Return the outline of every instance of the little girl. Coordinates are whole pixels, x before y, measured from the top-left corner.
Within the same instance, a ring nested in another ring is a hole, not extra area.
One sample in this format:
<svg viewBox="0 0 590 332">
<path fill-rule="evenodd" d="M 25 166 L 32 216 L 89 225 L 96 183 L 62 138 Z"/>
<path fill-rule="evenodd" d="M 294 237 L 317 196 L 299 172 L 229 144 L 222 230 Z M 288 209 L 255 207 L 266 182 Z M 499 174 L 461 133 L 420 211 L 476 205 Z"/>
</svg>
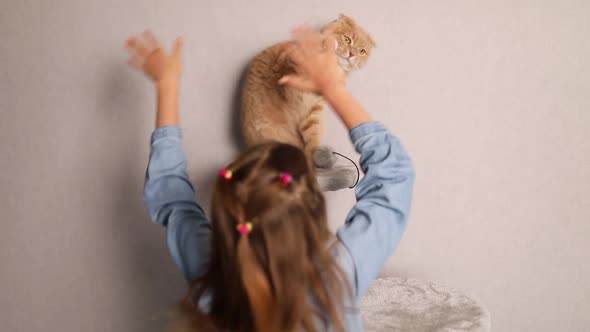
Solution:
<svg viewBox="0 0 590 332">
<path fill-rule="evenodd" d="M 381 124 L 373 121 L 344 85 L 332 48 L 336 42 L 330 35 L 324 39 L 316 32 L 304 27 L 294 31 L 295 42 L 290 54 L 301 72 L 284 77 L 277 83 L 322 95 L 350 131 L 350 138 L 360 156 L 360 164 L 365 175 L 356 188 L 356 203 L 335 236 L 329 231 L 324 198 L 302 151 L 287 144 L 269 143 L 253 147 L 220 171 L 213 194 L 210 222 L 196 199 L 194 189 L 189 179 L 178 119 L 178 88 L 181 71 L 182 40 L 178 39 L 172 54 L 168 55 L 149 31 L 126 42 L 133 54 L 129 62 L 155 81 L 158 97 L 156 128 L 151 137 L 151 151 L 145 179 L 144 200 L 153 221 L 166 227 L 169 252 L 191 286 L 182 306 L 184 331 L 363 331 L 358 302 L 399 243 L 407 223 L 414 179 L 412 163 L 397 137 Z"/>
</svg>

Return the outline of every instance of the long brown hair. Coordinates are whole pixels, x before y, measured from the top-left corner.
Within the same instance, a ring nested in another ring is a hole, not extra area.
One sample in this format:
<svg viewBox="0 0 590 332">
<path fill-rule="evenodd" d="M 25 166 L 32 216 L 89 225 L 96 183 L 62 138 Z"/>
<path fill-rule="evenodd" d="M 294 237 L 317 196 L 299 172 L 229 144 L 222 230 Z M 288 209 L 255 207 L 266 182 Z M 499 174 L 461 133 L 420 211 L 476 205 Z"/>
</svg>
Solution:
<svg viewBox="0 0 590 332">
<path fill-rule="evenodd" d="M 220 176 L 216 183 L 212 203 L 212 221 L 211 258 L 207 273 L 192 284 L 189 292 L 182 304 L 183 311 L 197 331 L 240 331 L 287 332 L 297 330 L 311 331 L 324 330 L 329 324 L 337 331 L 343 331 L 344 297 L 348 293 L 349 283 L 331 253 L 330 240 L 334 238 L 328 227 L 324 197 L 320 191 L 313 171 L 301 150 L 288 144 L 266 143 L 251 148 L 226 168 L 234 174 L 230 181 Z M 237 225 L 247 221 L 254 225 L 249 235 L 241 235 L 236 230 Z M 293 177 L 291 183 L 284 185 L 279 178 L 280 172 L 287 172 Z M 205 297 L 209 298 L 208 310 L 202 311 L 198 304 Z"/>
</svg>

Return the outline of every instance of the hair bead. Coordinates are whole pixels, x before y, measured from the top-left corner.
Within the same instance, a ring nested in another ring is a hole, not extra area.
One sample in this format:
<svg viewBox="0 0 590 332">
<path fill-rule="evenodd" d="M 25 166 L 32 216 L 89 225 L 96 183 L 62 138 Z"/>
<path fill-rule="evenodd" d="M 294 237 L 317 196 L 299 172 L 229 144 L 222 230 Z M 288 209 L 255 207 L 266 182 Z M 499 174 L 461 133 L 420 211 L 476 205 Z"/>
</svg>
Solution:
<svg viewBox="0 0 590 332">
<path fill-rule="evenodd" d="M 253 223 L 247 222 L 245 223 L 241 223 L 236 226 L 237 231 L 242 235 L 247 235 L 251 232 L 253 227 L 252 224 Z"/>
<path fill-rule="evenodd" d="M 219 175 L 225 179 L 225 180 L 230 181 L 232 179 L 233 175 L 232 171 L 224 168 L 225 169 L 220 170 Z"/>
<path fill-rule="evenodd" d="M 279 178 L 283 186 L 285 186 L 285 187 L 291 183 L 293 179 L 291 175 L 289 173 L 285 172 L 281 172 L 279 176 Z"/>
</svg>

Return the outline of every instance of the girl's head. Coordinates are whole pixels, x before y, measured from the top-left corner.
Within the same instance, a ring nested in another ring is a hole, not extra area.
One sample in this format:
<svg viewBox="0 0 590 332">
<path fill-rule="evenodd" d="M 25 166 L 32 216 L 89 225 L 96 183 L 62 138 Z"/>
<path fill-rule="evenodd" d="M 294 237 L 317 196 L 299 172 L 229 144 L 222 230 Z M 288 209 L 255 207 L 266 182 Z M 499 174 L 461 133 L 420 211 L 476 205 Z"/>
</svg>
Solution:
<svg viewBox="0 0 590 332">
<path fill-rule="evenodd" d="M 185 302 L 198 311 L 195 305 L 203 296 L 211 296 L 208 314 L 211 323 L 218 329 L 237 331 L 291 331 L 297 329 L 312 331 L 326 323 L 332 324 L 338 330 L 342 330 L 343 292 L 346 284 L 344 276 L 330 252 L 331 234 L 327 222 L 325 200 L 319 188 L 313 171 L 301 150 L 291 145 L 276 143 L 268 143 L 253 147 L 225 168 L 229 172 L 217 179 L 212 202 L 212 216 L 211 259 L 208 272 L 195 283 Z M 251 223 L 251 231 L 246 234 L 237 230 L 247 223 Z"/>
</svg>

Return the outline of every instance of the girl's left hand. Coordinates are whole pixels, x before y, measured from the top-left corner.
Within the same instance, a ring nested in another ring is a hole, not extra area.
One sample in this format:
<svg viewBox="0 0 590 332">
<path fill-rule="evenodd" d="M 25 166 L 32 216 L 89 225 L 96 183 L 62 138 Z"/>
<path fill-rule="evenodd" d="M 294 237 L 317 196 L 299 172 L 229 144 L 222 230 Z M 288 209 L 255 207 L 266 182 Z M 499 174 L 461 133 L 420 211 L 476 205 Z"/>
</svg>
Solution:
<svg viewBox="0 0 590 332">
<path fill-rule="evenodd" d="M 179 80 L 181 75 L 182 65 L 182 49 L 184 41 L 181 36 L 176 39 L 173 52 L 169 56 L 155 37 L 148 29 L 139 36 L 132 36 L 126 41 L 126 46 L 132 54 L 129 59 L 129 64 L 133 67 L 143 71 L 148 76 L 157 83 L 167 80 Z"/>
</svg>

